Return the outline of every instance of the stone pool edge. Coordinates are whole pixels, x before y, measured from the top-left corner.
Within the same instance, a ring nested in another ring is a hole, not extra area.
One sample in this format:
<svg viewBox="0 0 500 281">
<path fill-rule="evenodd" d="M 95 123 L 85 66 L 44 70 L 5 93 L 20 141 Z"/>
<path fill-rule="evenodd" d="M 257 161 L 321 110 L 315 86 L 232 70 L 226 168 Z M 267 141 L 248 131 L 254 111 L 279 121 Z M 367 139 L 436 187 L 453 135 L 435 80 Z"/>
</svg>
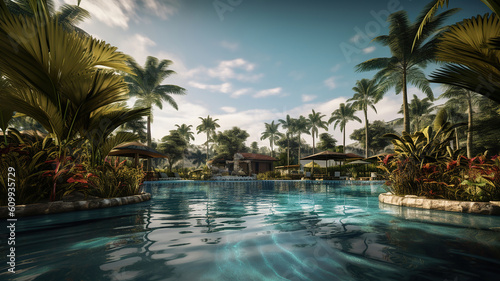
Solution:
<svg viewBox="0 0 500 281">
<path fill-rule="evenodd" d="M 454 212 L 469 213 L 489 215 L 500 215 L 500 201 L 479 202 L 469 201 L 460 201 L 441 199 L 430 199 L 413 195 L 400 196 L 392 194 L 390 191 L 386 193 L 382 193 L 378 195 L 379 202 L 387 204 L 424 209 L 448 211 Z"/>
<path fill-rule="evenodd" d="M 39 203 L 23 205 L 16 205 L 15 210 L 15 217 L 21 217 L 68 212 L 103 208 L 119 206 L 143 202 L 151 199 L 151 193 L 142 193 L 142 194 L 130 196 L 110 198 L 100 198 L 87 200 L 71 201 L 57 201 L 45 203 Z M 0 218 L 9 218 L 9 206 L 2 206 L 0 209 Z"/>
</svg>

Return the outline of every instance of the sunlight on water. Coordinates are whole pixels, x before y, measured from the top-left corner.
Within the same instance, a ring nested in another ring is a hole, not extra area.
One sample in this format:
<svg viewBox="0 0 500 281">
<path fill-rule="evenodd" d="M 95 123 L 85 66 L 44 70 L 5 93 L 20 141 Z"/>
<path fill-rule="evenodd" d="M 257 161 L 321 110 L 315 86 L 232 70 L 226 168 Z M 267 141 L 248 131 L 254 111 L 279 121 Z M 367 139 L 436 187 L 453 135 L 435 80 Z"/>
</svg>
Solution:
<svg viewBox="0 0 500 281">
<path fill-rule="evenodd" d="M 179 182 L 146 185 L 146 189 L 154 195 L 150 202 L 104 209 L 24 218 L 19 219 L 16 240 L 16 275 L 7 275 L 5 264 L 1 265 L 0 280 L 334 280 L 494 280 L 500 272 L 500 218 L 485 216 L 415 209 L 379 204 L 377 197 L 383 190 L 379 183 L 353 184 L 341 185 L 337 182 L 257 181 L 253 182 Z M 5 243 L 0 246 L 2 253 L 7 252 Z M 8 235 L 2 230 L 2 242 Z"/>
</svg>

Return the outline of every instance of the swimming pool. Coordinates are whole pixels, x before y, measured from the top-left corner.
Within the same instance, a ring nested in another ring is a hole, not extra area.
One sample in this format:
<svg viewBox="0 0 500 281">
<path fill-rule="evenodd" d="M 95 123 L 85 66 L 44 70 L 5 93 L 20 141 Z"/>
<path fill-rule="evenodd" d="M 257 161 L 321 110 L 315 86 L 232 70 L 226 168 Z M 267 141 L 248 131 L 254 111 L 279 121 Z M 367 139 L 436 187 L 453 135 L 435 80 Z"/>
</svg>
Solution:
<svg viewBox="0 0 500 281">
<path fill-rule="evenodd" d="M 379 183 L 354 183 L 342 185 L 336 182 L 288 181 L 253 181 L 249 182 L 172 182 L 146 185 L 146 189 L 154 194 L 151 201 L 119 207 L 34 217 L 20 218 L 17 223 L 16 236 L 16 274 L 8 273 L 5 261 L 1 265 L 0 280 L 299 280 L 496 280 L 500 271 L 500 218 L 487 216 L 414 209 L 379 204 L 377 197 L 383 190 Z M 5 225 L 2 229 L 0 250 L 4 257 L 7 249 Z"/>
</svg>

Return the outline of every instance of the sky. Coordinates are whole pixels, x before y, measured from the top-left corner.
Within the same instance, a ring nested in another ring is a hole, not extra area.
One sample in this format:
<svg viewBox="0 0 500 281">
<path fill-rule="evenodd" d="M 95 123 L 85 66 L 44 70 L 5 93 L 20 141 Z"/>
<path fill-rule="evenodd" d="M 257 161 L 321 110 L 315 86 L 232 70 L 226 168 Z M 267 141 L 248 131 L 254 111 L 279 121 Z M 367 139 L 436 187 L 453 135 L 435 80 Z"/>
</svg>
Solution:
<svg viewBox="0 0 500 281">
<path fill-rule="evenodd" d="M 356 81 L 365 78 L 371 79 L 376 72 L 357 73 L 354 69 L 357 64 L 373 58 L 390 56 L 389 48 L 369 41 L 376 36 L 388 34 L 387 15 L 399 10 L 406 10 L 412 22 L 428 2 L 415 0 L 354 0 L 348 1 L 241 0 L 81 0 L 81 6 L 90 12 L 91 18 L 78 25 L 91 35 L 118 47 L 123 52 L 133 57 L 142 66 L 150 55 L 162 60 L 167 59 L 174 63 L 169 67 L 177 73 L 167 78 L 162 84 L 174 84 L 186 89 L 187 95 L 182 96 L 172 95 L 180 107 L 177 111 L 165 102 L 163 109 L 153 108 L 152 138 L 159 140 L 181 124 L 192 125 L 195 136 L 194 144 L 205 143 L 205 134 L 196 134 L 196 128 L 201 122 L 200 117 L 210 116 L 217 119 L 221 132 L 237 126 L 249 133 L 246 144 L 256 141 L 262 146 L 269 146 L 269 140 L 260 141 L 260 137 L 265 128 L 264 123 L 285 119 L 288 113 L 293 119 L 302 115 L 306 117 L 314 110 L 325 115 L 326 122 L 341 103 L 352 97 Z M 396 95 L 392 88 L 376 106 L 378 114 L 371 110 L 368 114 L 369 122 L 376 120 L 389 121 L 403 116 L 398 113 L 402 102 L 402 95 Z M 480 0 L 451 0 L 449 8 L 463 8 L 446 23 L 451 24 L 466 18 L 491 12 Z M 354 143 L 349 137 L 353 130 L 364 127 L 364 123 L 350 122 L 346 129 L 346 144 Z M 341 145 L 342 133 L 331 124 L 328 131 Z M 422 98 L 426 96 L 409 84 L 409 98 L 414 94 Z M 436 98 L 442 91 L 438 84 L 431 84 Z M 63 3 L 76 4 L 77 0 L 55 0 L 57 6 Z M 428 76 L 438 66 L 430 65 L 425 71 Z M 304 135 L 303 139 L 312 146 L 312 136 Z M 361 111 L 356 114 L 363 120 Z"/>
</svg>

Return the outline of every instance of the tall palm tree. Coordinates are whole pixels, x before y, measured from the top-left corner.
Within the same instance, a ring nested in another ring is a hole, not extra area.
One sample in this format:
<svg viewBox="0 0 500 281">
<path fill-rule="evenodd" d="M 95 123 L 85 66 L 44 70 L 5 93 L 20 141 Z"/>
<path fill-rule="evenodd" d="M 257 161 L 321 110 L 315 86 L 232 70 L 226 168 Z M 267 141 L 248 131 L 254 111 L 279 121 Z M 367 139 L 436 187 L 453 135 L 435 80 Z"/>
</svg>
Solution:
<svg viewBox="0 0 500 281">
<path fill-rule="evenodd" d="M 311 133 L 313 140 L 313 154 L 315 154 L 315 140 L 319 135 L 319 128 L 324 128 L 327 132 L 328 128 L 328 123 L 329 122 L 321 120 L 327 115 L 324 115 L 319 112 L 315 112 L 314 108 L 311 114 L 308 115 L 309 124 L 310 124 Z"/>
<path fill-rule="evenodd" d="M 279 119 L 278 122 L 282 125 L 283 129 L 286 129 L 287 147 L 287 165 L 290 165 L 290 144 L 289 139 L 290 141 L 290 136 L 294 130 L 295 124 L 295 119 L 291 118 L 290 115 L 287 114 L 286 119 Z"/>
<path fill-rule="evenodd" d="M 382 98 L 384 92 L 378 84 L 376 80 L 363 79 L 357 81 L 356 86 L 352 88 L 355 93 L 352 98 L 348 100 L 348 102 L 353 101 L 352 106 L 357 110 L 361 110 L 364 112 L 365 122 L 365 157 L 368 158 L 368 150 L 369 152 L 368 142 L 369 138 L 368 133 L 368 127 L 369 125 L 367 115 L 368 107 L 371 107 L 377 114 L 377 111 L 374 105 L 379 102 Z"/>
<path fill-rule="evenodd" d="M 188 145 L 190 141 L 195 139 L 194 136 L 194 132 L 191 131 L 192 125 L 182 124 L 181 125 L 175 124 L 176 128 L 177 127 L 176 131 L 180 133 L 178 134 L 185 140 Z"/>
<path fill-rule="evenodd" d="M 213 119 L 208 114 L 207 118 L 198 117 L 202 120 L 200 125 L 197 126 L 197 134 L 202 133 L 200 132 L 205 132 L 207 137 L 206 146 L 206 161 L 208 164 L 209 154 L 209 144 L 210 136 L 214 134 L 215 134 L 215 130 L 221 126 L 217 123 L 218 119 Z"/>
<path fill-rule="evenodd" d="M 169 60 L 164 60 L 160 61 L 156 58 L 149 55 L 143 68 L 139 65 L 131 58 L 128 63 L 132 71 L 133 75 L 129 75 L 125 76 L 125 81 L 128 83 L 130 95 L 137 98 L 135 105 L 137 107 L 147 107 L 151 108 L 150 113 L 147 117 L 147 145 L 151 148 L 151 124 L 153 121 L 153 105 L 157 106 L 159 109 L 163 109 L 163 102 L 167 102 L 178 111 L 178 106 L 177 104 L 171 95 L 185 95 L 185 89 L 175 85 L 161 85 L 162 82 L 171 75 L 176 72 L 167 68 L 173 63 Z M 148 159 L 148 171 L 150 167 L 150 159 Z"/>
<path fill-rule="evenodd" d="M 448 99 L 444 105 L 442 107 L 446 112 L 446 119 L 450 121 L 453 124 L 466 121 L 467 119 L 467 114 L 464 114 L 467 110 L 463 105 L 462 101 L 457 98 L 453 97 L 453 98 Z M 455 133 L 455 140 L 454 145 L 455 149 L 461 148 L 460 147 L 460 143 L 458 131 L 459 127 L 454 129 Z"/>
<path fill-rule="evenodd" d="M 433 15 L 430 22 L 423 28 L 421 36 L 416 40 L 413 46 L 413 41 L 418 30 L 420 23 L 425 16 L 425 11 L 420 15 L 415 23 L 410 23 L 407 12 L 402 10 L 389 15 L 388 20 L 390 22 L 389 29 L 389 34 L 376 37 L 372 40 L 390 48 L 392 56 L 372 59 L 356 65 L 356 71 L 363 71 L 380 70 L 375 76 L 376 79 L 383 79 L 385 88 L 395 86 L 396 94 L 403 93 L 403 102 L 404 130 L 410 133 L 410 119 L 408 109 L 408 100 L 407 83 L 410 83 L 425 93 L 430 100 L 434 99 L 432 90 L 422 70 L 427 64 L 435 59 L 435 51 L 438 40 L 438 36 L 433 36 L 447 18 L 457 11 L 457 9 L 450 9 L 438 15 Z"/>
<path fill-rule="evenodd" d="M 361 120 L 356 116 L 354 114 L 356 111 L 352 106 L 351 104 L 346 104 L 342 103 L 338 106 L 340 107 L 333 112 L 332 112 L 331 116 L 328 122 L 329 124 L 334 123 L 334 130 L 339 125 L 341 132 L 343 132 L 343 151 L 345 154 L 345 137 L 346 133 L 345 130 L 347 122 L 352 121 L 357 121 L 361 124 Z"/>
<path fill-rule="evenodd" d="M 270 123 L 265 123 L 265 130 L 261 135 L 261 140 L 268 139 L 269 139 L 270 143 L 271 152 L 271 156 L 274 157 L 274 144 L 283 136 L 278 130 L 280 123 L 276 124 L 275 125 L 274 120 Z"/>
<path fill-rule="evenodd" d="M 412 120 L 411 125 L 413 125 L 413 130 L 416 131 L 420 130 L 423 126 L 422 123 L 425 119 L 430 117 L 431 112 L 434 110 L 433 104 L 427 97 L 421 100 L 414 94 L 412 99 L 409 105 L 409 114 Z M 397 113 L 403 113 L 403 108 Z"/>
<path fill-rule="evenodd" d="M 84 140 L 90 147 L 92 165 L 105 157 L 110 149 L 120 141 L 130 141 L 130 134 L 122 133 L 111 137 L 111 133 L 122 124 L 149 114 L 149 108 L 131 110 L 117 104 L 128 99 L 127 86 L 122 77 L 115 71 L 131 71 L 126 62 L 128 56 L 118 52 L 117 48 L 88 36 L 76 36 L 62 27 L 56 20 L 48 14 L 45 1 L 33 1 L 28 2 L 37 17 L 15 16 L 11 14 L 4 1 L 0 1 L 0 69 L 11 87 L 4 89 L 0 106 L 1 111 L 13 110 L 35 119 L 52 135 L 59 147 L 59 157 L 70 140 Z M 32 35 L 27 38 L 25 34 Z"/>
<path fill-rule="evenodd" d="M 455 86 L 447 86 L 445 92 L 442 93 L 439 98 L 448 98 L 453 101 L 454 104 L 466 105 L 462 107 L 467 108 L 468 116 L 467 141 L 467 157 L 472 159 L 473 141 L 473 105 L 479 102 L 479 98 L 478 94 L 466 89 Z"/>
<path fill-rule="evenodd" d="M 441 83 L 464 88 L 470 91 L 475 92 L 500 103 L 500 18 L 496 15 L 487 15 L 479 16 L 464 20 L 451 26 L 448 31 L 444 32 L 442 37 L 437 45 L 437 59 L 442 62 L 446 62 L 447 64 L 431 74 L 431 82 Z"/>
<path fill-rule="evenodd" d="M 301 152 L 301 134 L 310 134 L 310 124 L 308 119 L 301 115 L 298 119 L 295 120 L 294 132 L 297 134 L 299 147 L 298 148 L 298 163 L 300 166 Z"/>
</svg>

